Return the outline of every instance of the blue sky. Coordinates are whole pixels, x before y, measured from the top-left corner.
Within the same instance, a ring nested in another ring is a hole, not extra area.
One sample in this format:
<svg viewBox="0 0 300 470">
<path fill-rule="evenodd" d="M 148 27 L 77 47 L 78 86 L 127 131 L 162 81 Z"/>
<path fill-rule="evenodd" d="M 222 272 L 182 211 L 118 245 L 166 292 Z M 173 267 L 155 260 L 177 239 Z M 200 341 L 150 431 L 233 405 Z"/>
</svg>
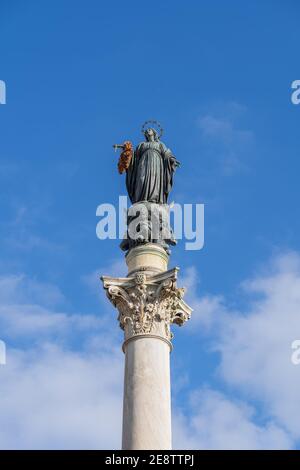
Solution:
<svg viewBox="0 0 300 470">
<path fill-rule="evenodd" d="M 189 286 L 188 301 L 194 305 L 194 317 L 186 328 L 176 331 L 172 359 L 174 445 L 178 447 L 225 448 L 294 448 L 299 446 L 300 429 L 294 418 L 300 405 L 295 389 L 299 386 L 300 368 L 290 364 L 291 342 L 300 337 L 299 142 L 300 107 L 291 103 L 291 82 L 300 78 L 298 62 L 299 26 L 299 5 L 297 1 L 201 1 L 105 2 L 72 0 L 15 2 L 0 0 L 0 77 L 7 85 L 7 104 L 0 106 L 0 179 L 1 183 L 0 258 L 0 338 L 7 343 L 8 363 L 0 368 L 0 384 L 10 398 L 0 407 L 1 447 L 25 448 L 119 447 L 122 371 L 121 334 L 115 321 L 116 313 L 107 303 L 97 283 L 97 274 L 118 274 L 125 264 L 116 240 L 99 241 L 95 236 L 97 206 L 103 202 L 116 203 L 120 194 L 125 194 L 124 178 L 118 175 L 112 144 L 128 139 L 138 144 L 142 122 L 152 118 L 159 120 L 165 129 L 164 140 L 181 162 L 170 199 L 178 203 L 205 203 L 205 246 L 200 252 L 186 251 L 182 242 L 173 250 L 170 266 L 180 265 L 182 284 Z M 115 428 L 105 429 L 105 410 L 97 400 L 99 393 L 105 395 Z M 66 398 L 70 402 L 68 413 L 61 424 Z M 101 372 L 114 365 L 115 374 Z M 77 378 L 76 367 L 82 371 L 82 382 Z"/>
</svg>

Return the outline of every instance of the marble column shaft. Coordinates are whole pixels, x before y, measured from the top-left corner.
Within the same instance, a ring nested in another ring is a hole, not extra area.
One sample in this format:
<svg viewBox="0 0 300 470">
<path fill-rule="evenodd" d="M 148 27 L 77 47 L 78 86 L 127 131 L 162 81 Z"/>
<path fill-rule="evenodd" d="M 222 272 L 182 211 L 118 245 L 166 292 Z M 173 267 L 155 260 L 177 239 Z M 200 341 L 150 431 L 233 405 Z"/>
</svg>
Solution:
<svg viewBox="0 0 300 470">
<path fill-rule="evenodd" d="M 123 350 L 125 354 L 124 392 L 123 405 L 123 426 L 122 449 L 134 450 L 147 449 L 171 449 L 171 402 L 170 379 L 170 355 L 172 334 L 170 328 L 171 324 L 183 325 L 190 317 L 192 309 L 183 301 L 184 290 L 176 286 L 178 268 L 168 270 L 168 255 L 160 246 L 153 244 L 147 244 L 131 249 L 127 256 L 128 276 L 124 278 L 114 278 L 107 276 L 102 276 L 103 285 L 106 290 L 108 298 L 119 311 L 118 321 L 124 332 Z"/>
</svg>

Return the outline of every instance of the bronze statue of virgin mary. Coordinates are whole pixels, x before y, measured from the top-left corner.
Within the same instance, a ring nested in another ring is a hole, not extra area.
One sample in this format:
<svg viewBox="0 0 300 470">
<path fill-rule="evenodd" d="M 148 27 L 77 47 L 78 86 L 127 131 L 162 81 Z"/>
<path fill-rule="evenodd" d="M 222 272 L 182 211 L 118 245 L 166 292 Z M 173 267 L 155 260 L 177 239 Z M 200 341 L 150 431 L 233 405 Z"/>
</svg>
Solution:
<svg viewBox="0 0 300 470">
<path fill-rule="evenodd" d="M 142 131 L 145 137 L 145 141 L 139 143 L 134 151 L 131 142 L 127 141 L 120 145 L 114 145 L 114 149 L 121 148 L 122 150 L 118 165 L 120 174 L 126 172 L 126 186 L 128 194 L 132 204 L 136 207 L 138 203 L 144 203 L 150 210 L 153 205 L 161 208 L 162 214 L 168 214 L 167 204 L 169 194 L 173 184 L 173 176 L 176 169 L 180 164 L 173 154 L 160 139 L 162 132 L 160 125 L 155 121 L 147 121 L 143 126 Z M 153 227 L 148 219 L 145 223 L 149 226 L 148 236 L 144 237 L 138 236 L 138 240 L 134 242 L 122 241 L 121 248 L 125 250 L 129 249 L 137 243 L 146 241 L 157 242 L 153 237 Z M 172 235 L 172 231 L 170 229 L 170 238 L 158 241 L 165 247 L 176 242 Z M 160 135 L 154 127 L 146 127 L 149 123 L 156 124 L 160 130 Z M 128 215 L 127 223 L 129 224 L 134 218 Z"/>
<path fill-rule="evenodd" d="M 132 203 L 143 201 L 165 204 L 167 203 L 169 193 L 172 187 L 173 181 L 173 175 L 175 170 L 179 163 L 171 152 L 159 138 L 157 131 L 154 128 L 150 127 L 144 131 L 145 141 L 138 144 L 135 150 L 129 166 L 127 170 L 126 181 L 126 185 L 129 197 Z"/>
<path fill-rule="evenodd" d="M 143 126 L 142 131 L 146 140 L 138 144 L 134 152 L 132 150 L 132 143 L 126 142 L 122 145 L 114 145 L 115 148 L 119 147 L 123 149 L 119 163 L 119 170 L 122 174 L 126 169 L 126 185 L 129 197 L 133 205 L 138 202 L 145 201 L 160 204 L 167 204 L 168 196 L 173 184 L 173 175 L 175 170 L 179 163 L 172 153 L 160 139 L 162 132 L 158 133 L 153 127 L 144 128 L 149 122 L 159 124 L 154 121 L 147 121 Z"/>
</svg>

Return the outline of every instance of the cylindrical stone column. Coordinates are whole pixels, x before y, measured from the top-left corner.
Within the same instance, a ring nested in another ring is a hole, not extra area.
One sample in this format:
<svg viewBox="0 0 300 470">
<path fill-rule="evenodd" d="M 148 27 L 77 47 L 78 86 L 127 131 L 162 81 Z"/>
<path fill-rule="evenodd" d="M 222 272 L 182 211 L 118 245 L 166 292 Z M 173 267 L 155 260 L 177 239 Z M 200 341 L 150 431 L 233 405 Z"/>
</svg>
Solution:
<svg viewBox="0 0 300 470">
<path fill-rule="evenodd" d="M 184 289 L 177 288 L 176 284 L 178 268 L 168 270 L 168 256 L 165 250 L 157 244 L 148 243 L 131 249 L 125 258 L 128 268 L 128 276 L 124 278 L 114 278 L 102 275 L 102 281 L 108 297 L 119 312 L 119 323 L 124 332 L 123 350 L 125 357 L 122 446 L 122 450 L 144 450 L 151 449 L 156 450 L 171 449 L 171 403 L 170 380 L 170 355 L 172 334 L 170 330 L 170 324 L 182 325 L 191 315 L 191 308 L 183 301 Z"/>
<path fill-rule="evenodd" d="M 135 335 L 131 335 L 131 329 L 125 327 L 125 341 L 123 345 L 123 350 L 125 354 L 125 373 L 124 382 L 123 415 L 122 449 L 171 449 L 171 403 L 170 380 L 170 356 L 171 344 L 164 329 L 154 327 L 152 333 Z M 148 245 L 130 250 L 126 258 L 129 275 L 139 272 L 153 274 L 166 271 L 168 264 L 168 255 L 161 247 L 154 245 Z"/>
<path fill-rule="evenodd" d="M 157 337 L 153 338 L 145 336 L 146 337 L 138 337 L 128 343 L 125 347 L 125 374 L 124 383 L 123 416 L 122 449 L 171 449 L 171 408 L 170 385 L 170 349 L 168 344 L 162 341 Z"/>
</svg>

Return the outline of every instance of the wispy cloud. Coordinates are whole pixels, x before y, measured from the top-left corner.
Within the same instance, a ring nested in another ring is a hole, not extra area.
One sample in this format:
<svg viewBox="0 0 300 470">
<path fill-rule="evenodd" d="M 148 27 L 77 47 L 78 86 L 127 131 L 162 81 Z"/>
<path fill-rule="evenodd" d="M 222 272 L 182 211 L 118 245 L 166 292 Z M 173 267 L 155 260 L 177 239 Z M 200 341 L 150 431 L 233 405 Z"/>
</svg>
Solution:
<svg viewBox="0 0 300 470">
<path fill-rule="evenodd" d="M 0 284 L 0 331 L 7 343 L 7 365 L 0 368 L 1 399 L 0 404 L 0 448 L 119 448 L 121 440 L 122 390 L 123 382 L 123 360 L 115 317 L 93 315 L 69 314 L 59 306 L 64 304 L 64 295 L 53 286 L 22 276 L 2 276 Z M 193 268 L 189 269 L 185 279 L 195 311 L 193 318 L 187 326 L 186 333 L 206 334 L 214 349 L 220 353 L 219 376 L 233 389 L 234 395 L 211 387 L 191 389 L 189 379 L 186 375 L 179 388 L 188 384 L 188 397 L 182 410 L 182 401 L 175 406 L 173 424 L 175 448 L 236 449 L 294 448 L 300 437 L 300 430 L 297 412 L 300 408 L 299 395 L 300 379 L 299 370 L 291 362 L 291 341 L 299 336 L 300 286 L 300 255 L 295 253 L 277 255 L 265 269 L 243 283 L 240 291 L 245 301 L 245 309 L 233 312 L 223 296 L 208 295 L 197 297 L 197 271 Z"/>
<path fill-rule="evenodd" d="M 207 147 L 218 159 L 220 163 L 222 171 L 226 174 L 230 175 L 238 171 L 247 167 L 247 158 L 249 150 L 254 141 L 254 134 L 252 130 L 240 128 L 239 119 L 246 111 L 245 107 L 237 103 L 230 102 L 216 108 L 201 115 L 197 120 L 197 124 L 201 132 L 203 141 Z"/>
<path fill-rule="evenodd" d="M 203 296 L 208 300 L 203 304 L 203 298 L 195 299 L 195 304 L 200 308 L 195 321 L 190 321 L 189 332 L 205 331 L 203 327 L 211 327 L 207 331 L 214 350 L 220 353 L 219 375 L 232 387 L 243 396 L 246 403 L 256 401 L 262 407 L 264 419 L 268 419 L 269 423 L 288 433 L 294 446 L 300 439 L 300 426 L 298 412 L 300 408 L 300 379 L 299 368 L 291 363 L 291 342 L 300 337 L 300 254 L 292 252 L 275 255 L 256 275 L 242 283 L 238 294 L 244 299 L 245 308 L 233 311 L 223 298 L 212 296 Z"/>
<path fill-rule="evenodd" d="M 3 233 L 2 241 L 5 247 L 15 251 L 28 252 L 34 249 L 53 252 L 56 251 L 61 252 L 66 250 L 66 246 L 54 242 L 44 235 L 41 234 L 40 225 L 43 222 L 48 218 L 46 206 L 38 202 L 29 205 L 23 202 L 19 203 L 11 201 L 10 207 L 11 211 L 10 219 L 4 222 L 0 220 L 0 229 L 2 229 Z"/>
<path fill-rule="evenodd" d="M 87 286 L 91 292 L 97 296 L 103 298 L 102 294 L 100 278 L 101 275 L 106 275 L 119 277 L 120 276 L 126 277 L 127 274 L 126 269 L 126 265 L 123 258 L 121 259 L 116 259 L 111 262 L 109 266 L 104 267 L 100 267 L 89 273 L 81 276 L 82 283 Z"/>
<path fill-rule="evenodd" d="M 17 304 L 30 302 L 32 304 L 41 303 L 45 306 L 51 306 L 61 304 L 65 301 L 65 297 L 59 288 L 55 285 L 44 282 L 40 282 L 23 274 L 13 275 L 0 276 L 0 300 L 1 304 Z"/>
<path fill-rule="evenodd" d="M 0 449 L 82 449 L 119 448 L 121 431 L 121 415 L 122 371 L 121 356 L 113 352 L 108 353 L 104 352 L 100 353 L 76 352 L 62 348 L 54 344 L 45 344 L 42 348 L 24 351 L 20 350 L 9 351 L 7 366 L 1 368 L 0 379 L 1 390 L 0 411 Z"/>
<path fill-rule="evenodd" d="M 40 283 L 29 279 L 25 276 L 7 276 L 0 279 L 0 325 L 1 337 L 7 342 L 7 364 L 0 369 L 0 387 L 1 391 L 0 410 L 0 449 L 85 448 L 119 448 L 121 440 L 121 418 L 123 374 L 123 354 L 112 330 L 112 323 L 107 316 L 100 317 L 93 315 L 72 315 L 49 308 L 48 304 L 59 303 L 63 297 L 59 290 L 52 285 Z"/>
<path fill-rule="evenodd" d="M 192 411 L 191 417 L 187 418 L 184 414 L 177 411 L 174 417 L 174 444 L 175 448 L 195 449 L 239 450 L 254 449 L 289 449 L 293 444 L 292 440 L 286 431 L 271 421 L 263 425 L 259 425 L 255 423 L 255 409 L 247 405 L 243 402 L 234 400 L 227 397 L 224 394 L 212 389 L 199 389 L 191 394 L 189 400 L 189 406 Z"/>
</svg>

